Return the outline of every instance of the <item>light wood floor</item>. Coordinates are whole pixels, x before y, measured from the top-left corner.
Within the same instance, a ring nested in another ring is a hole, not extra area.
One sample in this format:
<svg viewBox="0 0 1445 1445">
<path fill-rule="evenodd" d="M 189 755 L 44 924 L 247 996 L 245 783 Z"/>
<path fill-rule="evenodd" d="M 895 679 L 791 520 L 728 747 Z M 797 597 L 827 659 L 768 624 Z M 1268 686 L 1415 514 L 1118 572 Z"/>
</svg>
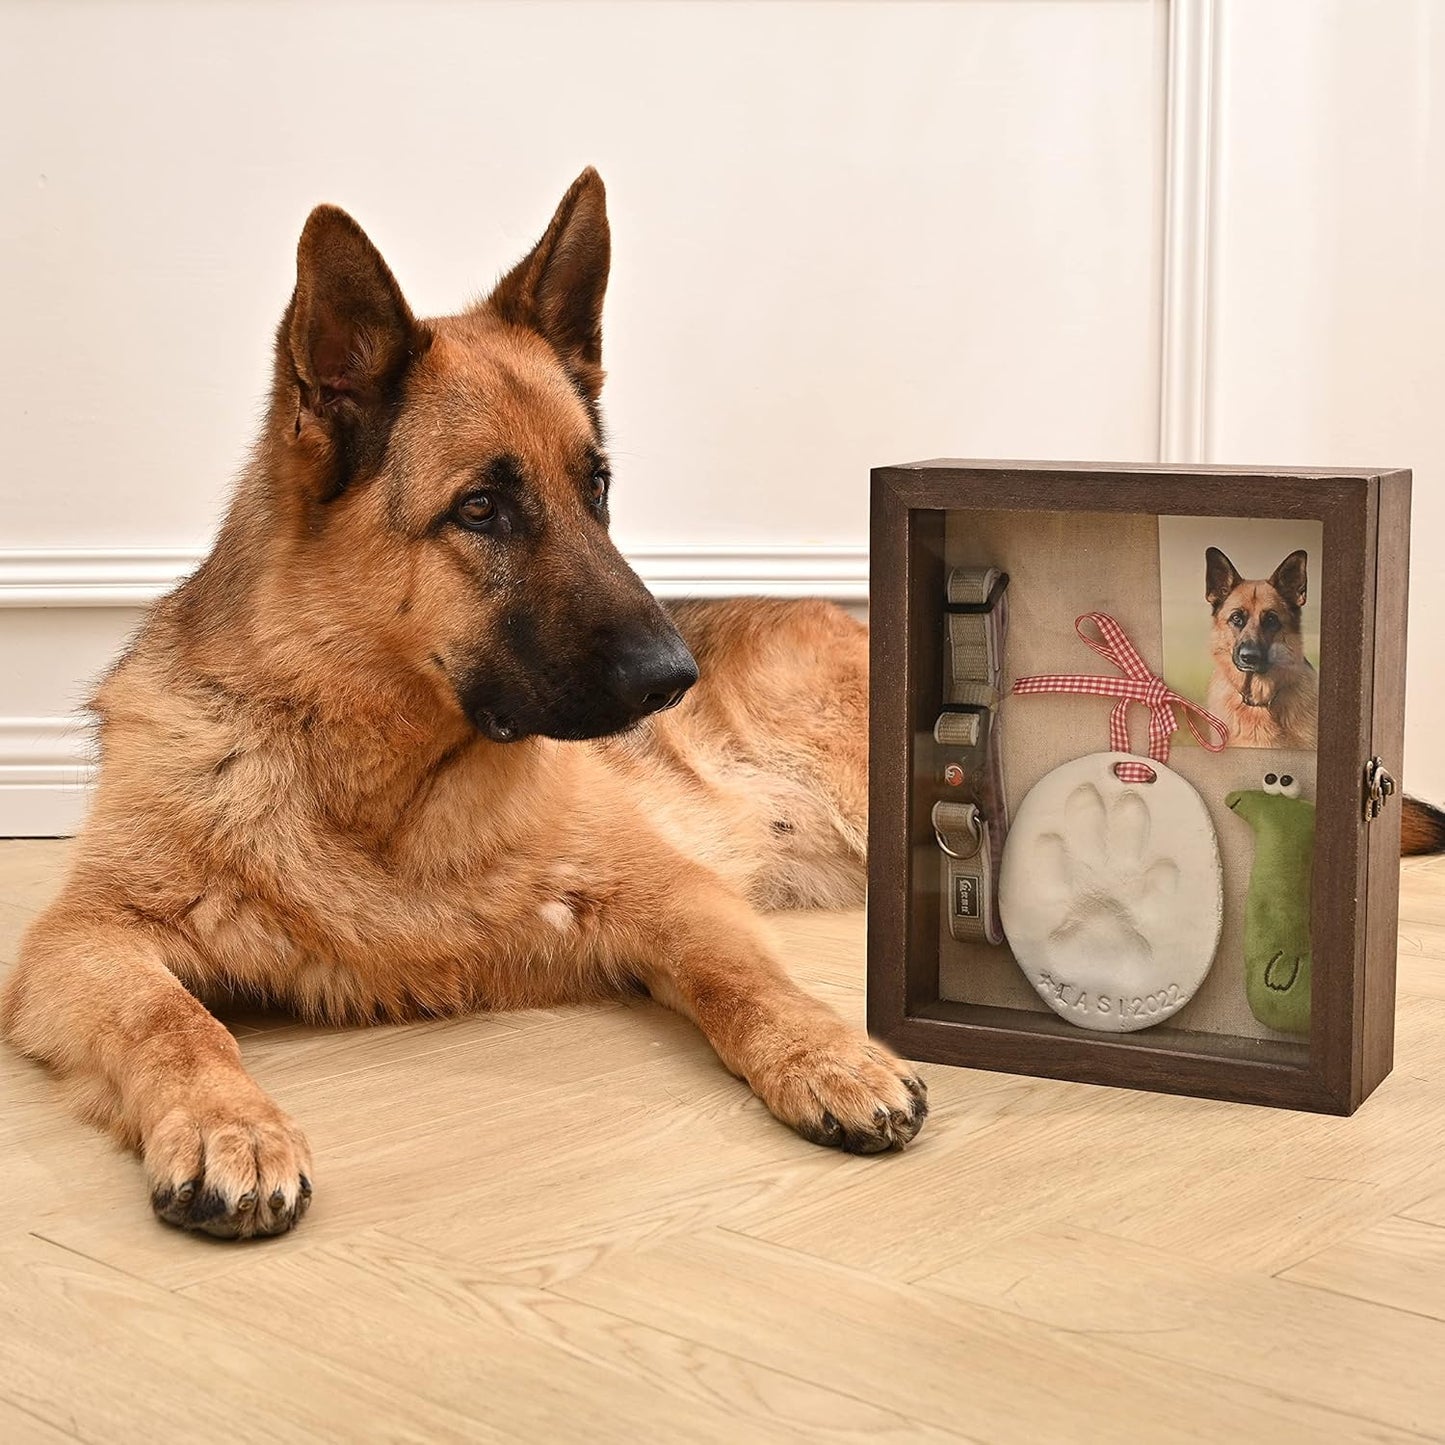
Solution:
<svg viewBox="0 0 1445 1445">
<path fill-rule="evenodd" d="M 901 1156 L 853 1160 L 807 1146 L 774 1123 L 683 1022 L 647 1004 L 346 1032 L 239 1014 L 230 1020 L 253 1073 L 308 1127 L 317 1158 L 317 1203 L 298 1233 L 242 1246 L 184 1236 L 151 1220 L 137 1163 L 58 1111 L 40 1070 L 0 1048 L 0 1441 L 455 1441 L 1079 1441 L 1445 1439 L 1445 861 L 1406 864 L 1396 1072 L 1351 1121 L 925 1066 L 935 1113 L 917 1144 Z M 861 1022 L 862 915 L 793 915 L 778 921 L 800 977 Z M 0 961 L 8 965 L 24 922 L 57 886 L 65 843 L 0 843 Z"/>
</svg>

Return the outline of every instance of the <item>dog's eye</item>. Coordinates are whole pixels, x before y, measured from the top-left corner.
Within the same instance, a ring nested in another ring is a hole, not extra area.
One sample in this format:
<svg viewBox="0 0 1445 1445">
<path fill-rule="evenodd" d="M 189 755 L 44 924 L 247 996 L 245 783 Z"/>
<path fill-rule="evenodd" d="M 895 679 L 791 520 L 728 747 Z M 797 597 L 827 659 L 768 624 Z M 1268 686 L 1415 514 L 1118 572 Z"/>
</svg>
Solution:
<svg viewBox="0 0 1445 1445">
<path fill-rule="evenodd" d="M 595 507 L 600 508 L 607 500 L 610 483 L 610 476 L 604 469 L 598 469 L 593 472 L 588 483 L 588 501 Z"/>
<path fill-rule="evenodd" d="M 455 512 L 456 519 L 462 526 L 475 530 L 484 530 L 491 525 L 497 514 L 497 508 L 495 500 L 490 493 L 478 492 L 463 498 L 457 505 Z"/>
<path fill-rule="evenodd" d="M 1280 780 L 1277 774 L 1273 772 L 1269 772 L 1264 775 L 1263 782 L 1264 790 L 1268 793 L 1275 794 L 1281 791 L 1280 784 Z"/>
<path fill-rule="evenodd" d="M 1273 611 L 1266 611 L 1263 615 L 1261 620 L 1263 629 L 1270 632 L 1278 631 L 1281 625 L 1279 617 Z"/>
<path fill-rule="evenodd" d="M 1236 609 L 1230 616 L 1228 620 L 1230 625 L 1237 630 L 1243 628 L 1247 621 L 1247 616 L 1245 612 Z"/>
<path fill-rule="evenodd" d="M 1298 798 L 1301 790 L 1299 780 L 1291 775 L 1285 774 L 1279 778 L 1279 791 L 1285 796 L 1291 798 Z"/>
</svg>

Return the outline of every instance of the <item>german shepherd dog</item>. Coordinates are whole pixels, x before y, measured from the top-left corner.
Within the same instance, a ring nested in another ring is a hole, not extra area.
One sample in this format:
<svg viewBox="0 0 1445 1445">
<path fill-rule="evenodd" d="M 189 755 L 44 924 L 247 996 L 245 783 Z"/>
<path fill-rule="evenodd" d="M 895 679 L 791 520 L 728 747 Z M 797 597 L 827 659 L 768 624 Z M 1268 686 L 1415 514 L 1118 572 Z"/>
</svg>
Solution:
<svg viewBox="0 0 1445 1445">
<path fill-rule="evenodd" d="M 1205 553 L 1205 595 L 1212 612 L 1211 643 L 1214 670 L 1206 697 L 1206 707 L 1227 725 L 1231 745 L 1312 750 L 1317 743 L 1318 675 L 1305 654 L 1301 626 L 1302 611 L 1307 598 L 1307 552 L 1292 551 L 1267 579 L 1245 580 L 1222 550 L 1210 546 Z"/>
<path fill-rule="evenodd" d="M 754 910 L 862 901 L 866 835 L 867 628 L 828 604 L 749 601 L 661 609 L 608 538 L 610 475 L 599 418 L 600 320 L 611 251 L 602 180 L 589 169 L 571 187 L 537 246 L 480 302 L 452 317 L 417 320 L 381 256 L 349 215 L 326 205 L 311 213 L 299 242 L 297 287 L 279 327 L 267 418 L 213 550 L 195 575 L 159 603 L 95 697 L 102 756 L 98 792 L 61 897 L 30 929 L 0 1005 L 3 1033 L 58 1074 L 79 1111 L 142 1154 L 155 1213 L 166 1223 L 229 1238 L 282 1233 L 300 1220 L 312 1196 L 313 1165 L 303 1133 L 244 1071 L 235 1040 L 201 1000 L 246 995 L 319 1020 L 353 1023 L 565 1004 L 640 990 L 687 1016 L 776 1116 L 814 1143 L 869 1154 L 911 1141 L 927 1115 L 925 1087 L 911 1069 L 792 983 Z"/>
</svg>

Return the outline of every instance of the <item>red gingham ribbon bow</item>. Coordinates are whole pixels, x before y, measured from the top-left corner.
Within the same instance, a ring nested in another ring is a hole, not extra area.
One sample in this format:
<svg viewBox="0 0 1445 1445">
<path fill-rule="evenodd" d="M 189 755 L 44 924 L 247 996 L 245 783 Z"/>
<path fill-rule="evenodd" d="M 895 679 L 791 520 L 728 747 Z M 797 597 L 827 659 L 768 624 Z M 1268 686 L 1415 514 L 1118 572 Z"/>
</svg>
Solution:
<svg viewBox="0 0 1445 1445">
<path fill-rule="evenodd" d="M 1168 763 L 1171 735 L 1179 726 L 1175 708 L 1182 708 L 1189 727 L 1199 745 L 1212 752 L 1222 751 L 1228 742 L 1228 729 L 1220 719 L 1168 687 L 1164 680 L 1153 674 L 1115 620 L 1106 614 L 1096 612 L 1077 617 L 1075 624 L 1077 635 L 1091 649 L 1115 665 L 1123 675 L 1119 678 L 1087 675 L 1041 675 L 1018 679 L 1011 690 L 1015 693 L 1062 693 L 1099 695 L 1118 699 L 1110 716 L 1110 747 L 1114 752 L 1130 752 L 1126 710 L 1131 702 L 1143 702 L 1150 710 L 1148 757 L 1160 763 Z M 1097 641 L 1083 629 L 1086 622 L 1094 623 L 1103 641 Z M 1203 732 L 1196 719 L 1205 724 Z"/>
</svg>

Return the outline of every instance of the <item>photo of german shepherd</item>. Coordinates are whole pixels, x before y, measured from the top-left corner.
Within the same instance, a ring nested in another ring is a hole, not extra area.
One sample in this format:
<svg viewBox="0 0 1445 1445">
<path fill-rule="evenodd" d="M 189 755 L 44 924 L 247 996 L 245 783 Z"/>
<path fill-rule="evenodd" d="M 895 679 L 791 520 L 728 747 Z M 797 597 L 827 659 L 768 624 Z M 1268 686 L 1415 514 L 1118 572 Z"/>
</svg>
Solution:
<svg viewBox="0 0 1445 1445">
<path fill-rule="evenodd" d="M 230 1238 L 282 1233 L 300 1221 L 312 1196 L 313 1164 L 301 1129 L 245 1072 L 236 1041 L 202 1000 L 255 999 L 315 1019 L 350 1024 L 557 1005 L 640 991 L 695 1021 L 724 1064 L 806 1140 L 860 1154 L 901 1147 L 920 1130 L 927 1092 L 913 1070 L 794 984 L 768 941 L 758 910 L 862 903 L 866 839 L 867 627 L 828 603 L 751 600 L 659 606 L 608 536 L 611 475 L 600 420 L 601 316 L 611 253 L 603 183 L 590 168 L 571 186 L 538 244 L 478 303 L 453 316 L 418 320 L 377 249 L 344 211 L 319 206 L 300 235 L 296 288 L 277 332 L 267 415 L 214 547 L 198 571 L 157 605 L 94 699 L 102 755 L 97 792 L 61 896 L 31 927 L 0 1001 L 0 1030 L 60 1077 L 76 1110 L 142 1154 L 154 1213 L 168 1224 Z"/>
<path fill-rule="evenodd" d="M 1304 549 L 1292 550 L 1266 579 L 1243 579 L 1229 557 L 1216 546 L 1205 550 L 1205 597 L 1210 609 L 1209 654 L 1213 665 L 1204 705 L 1228 726 L 1230 746 L 1294 749 L 1315 749 L 1318 735 L 1318 673 L 1306 655 L 1301 615 L 1308 599 L 1308 555 Z M 1445 852 L 1445 811 L 1414 796 L 1401 798 L 1401 854 L 1408 856 Z"/>
<path fill-rule="evenodd" d="M 1307 553 L 1299 548 L 1286 556 L 1267 579 L 1243 579 L 1223 550 L 1210 546 L 1205 552 L 1205 596 L 1211 610 L 1210 649 L 1214 667 L 1205 702 L 1206 708 L 1228 726 L 1230 746 L 1312 750 L 1318 741 L 1318 674 L 1306 655 L 1301 620 L 1308 594 Z"/>
</svg>

